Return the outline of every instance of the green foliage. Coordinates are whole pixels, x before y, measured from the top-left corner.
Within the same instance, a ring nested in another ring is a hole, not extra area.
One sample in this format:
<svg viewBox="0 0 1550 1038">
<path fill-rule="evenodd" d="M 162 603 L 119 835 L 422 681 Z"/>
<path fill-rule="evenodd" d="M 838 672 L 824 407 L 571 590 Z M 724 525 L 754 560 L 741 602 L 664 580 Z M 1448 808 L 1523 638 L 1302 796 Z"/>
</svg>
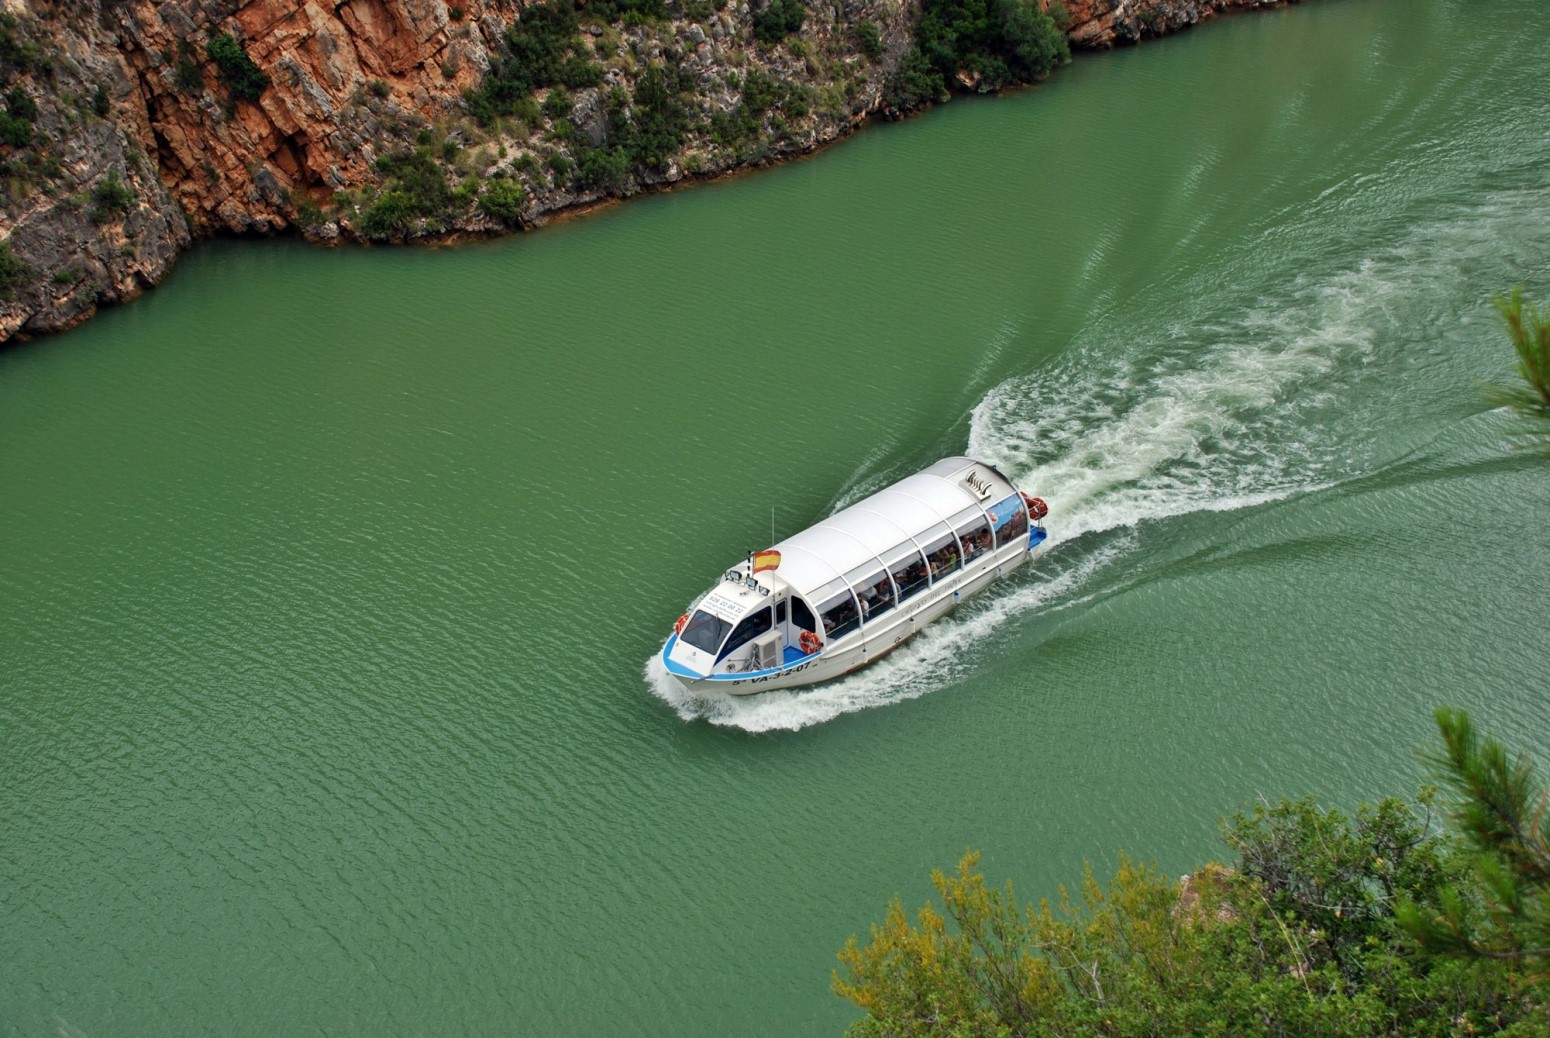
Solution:
<svg viewBox="0 0 1550 1038">
<path fill-rule="evenodd" d="M 33 140 L 33 124 L 38 114 L 38 107 L 20 87 L 12 87 L 5 94 L 6 108 L 5 114 L 0 114 L 0 143 L 16 148 L 27 147 Z"/>
<path fill-rule="evenodd" d="M 755 38 L 762 44 L 772 45 L 801 30 L 805 19 L 806 9 L 802 0 L 767 0 L 764 5 L 753 13 L 753 25 Z"/>
<path fill-rule="evenodd" d="M 886 87 L 885 97 L 892 109 L 904 111 L 947 96 L 949 88 L 961 71 L 974 78 L 980 91 L 989 91 L 1013 84 L 1033 82 L 1045 77 L 1053 68 L 1069 60 L 1069 45 L 1053 19 L 1033 0 L 924 0 L 914 48 Z"/>
<path fill-rule="evenodd" d="M 197 60 L 193 45 L 186 39 L 179 39 L 177 46 L 177 54 L 174 64 L 174 88 L 185 93 L 195 93 L 201 91 L 204 85 L 203 72 Z"/>
<path fill-rule="evenodd" d="M 1451 819 L 1466 841 L 1474 884 L 1455 883 L 1435 905 L 1420 899 L 1408 899 L 1398 914 L 1400 923 L 1424 947 L 1436 953 L 1466 960 L 1502 961 L 1527 970 L 1526 981 L 1540 985 L 1540 997 L 1550 996 L 1550 885 L 1550 792 L 1538 779 L 1527 755 L 1512 759 L 1500 741 L 1479 735 L 1465 713 L 1441 707 L 1435 714 L 1444 749 L 1430 759 L 1434 770 L 1456 797 Z"/>
<path fill-rule="evenodd" d="M 585 7 L 589 18 L 604 22 L 623 22 L 628 25 L 639 25 L 649 21 L 666 19 L 668 15 L 664 0 L 589 0 Z"/>
<path fill-rule="evenodd" d="M 216 64 L 217 76 L 226 87 L 232 98 L 257 101 L 269 84 L 269 78 L 251 59 L 238 41 L 229 33 L 221 33 L 211 38 L 206 45 L 206 53 Z"/>
<path fill-rule="evenodd" d="M 1011 885 L 988 888 L 974 853 L 966 854 L 955 875 L 932 874 L 941 909 L 928 902 L 911 921 L 897 896 L 865 945 L 853 936 L 841 951 L 832 987 L 867 1013 L 850 1028 L 853 1038 L 991 1035 L 1131 1036 L 1198 1035 L 1434 1036 L 1488 1033 L 1544 1035 L 1548 1024 L 1542 995 L 1499 962 L 1550 955 L 1550 903 L 1541 900 L 1550 881 L 1550 831 L 1544 821 L 1544 794 L 1523 761 L 1515 765 L 1450 715 L 1443 719 L 1447 776 L 1465 800 L 1455 819 L 1476 853 L 1492 860 L 1471 888 L 1468 857 L 1430 824 L 1434 789 L 1411 805 L 1392 798 L 1359 809 L 1353 819 L 1309 800 L 1264 805 L 1224 822 L 1224 838 L 1240 857 L 1237 871 L 1210 865 L 1181 885 L 1123 856 L 1107 886 L 1088 870 L 1076 898 L 1062 889 L 1056 903 L 1020 904 Z M 1484 916 L 1452 917 L 1451 906 L 1488 906 Z M 1442 951 L 1441 956 L 1416 949 L 1406 930 Z"/>
<path fill-rule="evenodd" d="M 722 147 L 738 147 L 746 153 L 749 147 L 757 144 L 767 117 L 772 113 L 782 113 L 795 117 L 805 116 L 810 111 L 810 101 L 806 90 L 799 85 L 767 74 L 751 68 L 741 81 L 741 95 L 738 104 L 730 112 L 713 114 L 710 121 L 711 138 Z"/>
<path fill-rule="evenodd" d="M 581 187 L 600 189 L 611 192 L 617 192 L 623 189 L 627 181 L 631 165 L 630 155 L 626 148 L 621 146 L 607 146 L 596 148 L 583 148 L 576 169 L 576 180 Z"/>
<path fill-rule="evenodd" d="M 0 83 L 8 83 L 14 76 L 43 66 L 45 60 L 38 45 L 23 35 L 21 22 L 14 14 L 0 12 Z"/>
<path fill-rule="evenodd" d="M 574 107 L 572 98 L 568 91 L 562 87 L 555 87 L 546 97 L 541 106 L 541 110 L 544 116 L 552 121 L 568 119 Z"/>
<path fill-rule="evenodd" d="M 680 97 L 692 88 L 692 80 L 678 69 L 652 65 L 637 79 L 632 98 L 631 131 L 622 142 L 633 164 L 657 171 L 665 170 L 680 147 L 689 121 L 689 110 Z"/>
<path fill-rule="evenodd" d="M 520 20 L 509 26 L 505 35 L 505 56 L 492 61 L 490 71 L 478 86 L 466 92 L 464 98 L 467 109 L 482 125 L 490 126 L 497 117 L 517 114 L 519 102 L 538 89 L 559 84 L 577 90 L 601 83 L 602 67 L 580 56 L 579 22 L 574 0 L 551 0 L 525 9 Z"/>
<path fill-rule="evenodd" d="M 23 148 L 30 144 L 32 139 L 32 124 L 7 114 L 0 116 L 0 143 L 16 148 Z"/>
<path fill-rule="evenodd" d="M 856 45 L 861 52 L 869 61 L 876 63 L 883 57 L 885 49 L 880 30 L 872 20 L 864 20 L 854 25 L 854 34 Z"/>
<path fill-rule="evenodd" d="M 94 91 L 91 104 L 92 110 L 97 116 L 105 118 L 110 114 L 111 108 L 110 98 L 104 85 L 99 84 Z"/>
<path fill-rule="evenodd" d="M 605 139 L 599 147 L 591 147 L 584 139 L 574 139 L 570 147 L 576 158 L 576 181 L 582 187 L 616 192 L 622 190 L 633 170 L 665 172 L 681 147 L 691 116 L 683 96 L 693 89 L 693 77 L 677 67 L 657 64 L 648 67 L 638 78 L 632 95 L 616 89 L 609 94 Z"/>
<path fill-rule="evenodd" d="M 39 112 L 38 105 L 19 87 L 12 87 L 6 94 L 7 114 L 30 123 L 35 122 Z"/>
<path fill-rule="evenodd" d="M 915 46 L 908 52 L 898 68 L 885 85 L 884 100 L 888 109 L 898 112 L 911 111 L 933 102 L 946 101 L 949 96 L 945 79 L 919 47 Z"/>
<path fill-rule="evenodd" d="M 15 289 L 26 281 L 31 274 L 31 269 L 12 251 L 9 240 L 2 240 L 0 244 L 0 299 L 10 299 Z"/>
<path fill-rule="evenodd" d="M 524 193 L 520 184 L 512 180 L 495 180 L 488 184 L 478 200 L 478 209 L 486 215 L 508 226 L 515 226 L 520 223 Z"/>
<path fill-rule="evenodd" d="M 1517 370 L 1523 382 L 1509 386 L 1493 383 L 1484 383 L 1484 396 L 1491 406 L 1509 409 L 1524 421 L 1508 430 L 1506 438 L 1511 447 L 1530 455 L 1550 455 L 1550 440 L 1545 439 L 1546 420 L 1550 418 L 1550 313 L 1541 312 L 1534 304 L 1524 300 L 1522 288 L 1514 288 L 1507 296 L 1494 296 L 1493 301 L 1516 353 Z"/>
<path fill-rule="evenodd" d="M 376 168 L 387 175 L 386 188 L 363 213 L 359 230 L 370 239 L 387 239 L 407 236 L 420 229 L 441 230 L 457 206 L 445 172 L 432 158 L 428 146 L 409 152 L 402 152 L 377 159 Z"/>
<path fill-rule="evenodd" d="M 111 170 L 93 189 L 91 193 L 92 206 L 88 214 L 93 223 L 104 223 L 127 211 L 135 204 L 137 197 L 133 189 L 121 182 L 116 170 Z"/>
</svg>

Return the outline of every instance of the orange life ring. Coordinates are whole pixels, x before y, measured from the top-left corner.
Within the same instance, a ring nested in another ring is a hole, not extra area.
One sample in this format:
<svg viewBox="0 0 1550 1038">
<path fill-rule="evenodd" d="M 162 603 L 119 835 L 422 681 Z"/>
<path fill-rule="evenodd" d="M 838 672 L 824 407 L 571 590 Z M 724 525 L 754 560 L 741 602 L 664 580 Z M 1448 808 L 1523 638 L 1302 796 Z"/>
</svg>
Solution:
<svg viewBox="0 0 1550 1038">
<path fill-rule="evenodd" d="M 1029 512 L 1030 518 L 1036 521 L 1043 518 L 1048 515 L 1049 509 L 1047 504 L 1041 498 L 1031 497 L 1025 494 L 1021 494 L 1027 506 Z"/>
<path fill-rule="evenodd" d="M 822 647 L 822 642 L 814 631 L 803 630 L 800 635 L 799 640 L 799 645 L 803 653 L 807 655 L 811 655 L 819 651 Z"/>
<path fill-rule="evenodd" d="M 682 614 L 677 620 L 674 625 L 675 634 L 681 634 L 688 621 L 689 617 L 688 614 Z"/>
</svg>

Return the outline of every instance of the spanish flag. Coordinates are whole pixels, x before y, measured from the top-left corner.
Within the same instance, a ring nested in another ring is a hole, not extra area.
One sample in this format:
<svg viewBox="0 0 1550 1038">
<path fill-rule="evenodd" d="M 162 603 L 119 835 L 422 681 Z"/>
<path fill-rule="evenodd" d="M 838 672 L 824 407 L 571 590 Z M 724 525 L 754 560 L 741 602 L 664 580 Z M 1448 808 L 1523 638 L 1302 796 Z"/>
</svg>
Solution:
<svg viewBox="0 0 1550 1038">
<path fill-rule="evenodd" d="M 756 574 L 762 571 L 776 569 L 781 561 L 781 552 L 774 550 L 765 550 L 758 552 L 754 555 L 752 572 Z"/>
</svg>

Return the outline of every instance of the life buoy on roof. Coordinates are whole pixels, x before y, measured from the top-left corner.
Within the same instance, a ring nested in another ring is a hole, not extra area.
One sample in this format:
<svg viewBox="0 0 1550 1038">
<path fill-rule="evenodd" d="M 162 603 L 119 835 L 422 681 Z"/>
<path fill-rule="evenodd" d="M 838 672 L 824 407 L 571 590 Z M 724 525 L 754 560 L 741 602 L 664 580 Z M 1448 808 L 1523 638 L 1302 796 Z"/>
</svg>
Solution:
<svg viewBox="0 0 1550 1038">
<path fill-rule="evenodd" d="M 1031 519 L 1037 521 L 1048 515 L 1049 507 L 1042 498 L 1032 497 L 1023 492 L 1022 497 L 1027 507 Z"/>
<path fill-rule="evenodd" d="M 675 621 L 674 628 L 675 634 L 681 634 L 689 619 L 689 614 L 683 614 Z"/>
<path fill-rule="evenodd" d="M 803 630 L 799 638 L 799 646 L 804 654 L 811 655 L 819 651 L 822 647 L 822 641 L 813 631 Z"/>
</svg>

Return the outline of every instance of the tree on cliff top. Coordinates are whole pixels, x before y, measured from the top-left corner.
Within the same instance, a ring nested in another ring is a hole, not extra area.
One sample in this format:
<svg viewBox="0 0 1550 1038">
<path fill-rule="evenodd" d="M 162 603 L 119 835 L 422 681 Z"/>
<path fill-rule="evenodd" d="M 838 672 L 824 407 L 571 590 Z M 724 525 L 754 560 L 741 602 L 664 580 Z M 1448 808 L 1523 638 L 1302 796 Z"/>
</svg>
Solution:
<svg viewBox="0 0 1550 1038">
<path fill-rule="evenodd" d="M 897 896 L 865 945 L 852 936 L 840 953 L 833 989 L 867 1011 L 851 1028 L 853 1038 L 988 1035 L 1134 1036 L 1211 1034 L 1324 1036 L 1506 1034 L 1520 1037 L 1550 1035 L 1550 1018 L 1531 954 L 1543 955 L 1546 875 L 1544 800 L 1525 766 L 1509 767 L 1494 744 L 1476 741 L 1461 714 L 1439 714 L 1453 787 L 1464 795 L 1455 823 L 1475 848 L 1474 857 L 1430 823 L 1435 790 L 1425 790 L 1414 805 L 1390 797 L 1349 817 L 1308 800 L 1261 806 L 1224 823 L 1224 837 L 1240 858 L 1236 872 L 1212 865 L 1181 885 L 1123 856 L 1107 886 L 1088 872 L 1075 898 L 1062 889 L 1057 903 L 1019 904 L 1012 886 L 989 888 L 971 851 L 954 875 L 932 874 L 944 911 L 927 902 L 911 922 Z M 1457 915 L 1462 906 L 1493 906 L 1507 914 Z M 1480 867 L 1482 853 L 1498 864 Z"/>
<path fill-rule="evenodd" d="M 1413 902 L 1401 906 L 1399 923 L 1425 947 L 1439 953 L 1469 959 L 1497 960 L 1520 965 L 1532 978 L 1542 982 L 1550 978 L 1550 792 L 1538 780 L 1527 755 L 1513 759 L 1500 741 L 1480 736 L 1465 713 L 1441 707 L 1435 715 L 1445 748 L 1432 758 L 1434 770 L 1458 797 L 1452 818 L 1467 845 L 1475 882 L 1449 888 L 1436 905 Z"/>
<path fill-rule="evenodd" d="M 887 86 L 888 105 L 900 112 L 944 97 L 962 73 L 981 93 L 1045 78 L 1055 67 L 1069 61 L 1069 45 L 1053 18 L 1032 0 L 924 0 L 916 32 L 915 45 Z"/>
</svg>

